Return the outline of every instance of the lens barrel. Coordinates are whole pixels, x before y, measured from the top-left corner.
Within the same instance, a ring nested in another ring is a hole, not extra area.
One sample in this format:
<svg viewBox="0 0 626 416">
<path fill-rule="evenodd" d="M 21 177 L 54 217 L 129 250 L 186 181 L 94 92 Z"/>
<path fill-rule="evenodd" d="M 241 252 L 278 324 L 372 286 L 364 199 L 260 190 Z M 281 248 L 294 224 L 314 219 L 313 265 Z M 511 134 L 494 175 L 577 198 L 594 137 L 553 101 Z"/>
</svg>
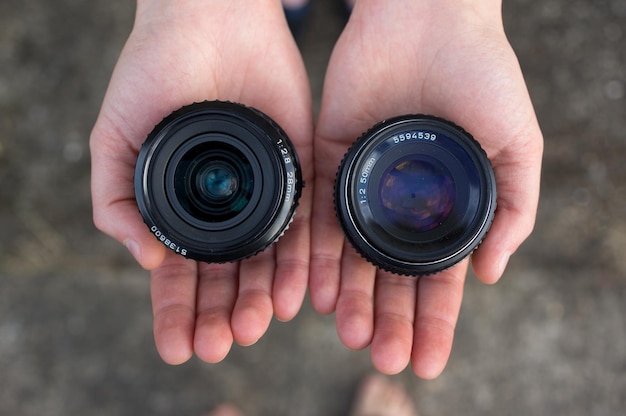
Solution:
<svg viewBox="0 0 626 416">
<path fill-rule="evenodd" d="M 389 119 L 378 124 L 362 135 L 347 152 L 339 168 L 335 188 L 335 208 L 341 226 L 348 240 L 363 257 L 378 267 L 394 273 L 415 276 L 436 273 L 452 266 L 466 257 L 479 245 L 491 225 L 496 206 L 496 183 L 491 163 L 478 143 L 463 129 L 444 119 L 425 115 L 407 115 Z"/>
<path fill-rule="evenodd" d="M 286 133 L 268 116 L 253 108 L 231 102 L 208 101 L 183 107 L 167 117 L 153 129 L 141 148 L 136 165 L 134 184 L 137 203 L 142 217 L 153 234 L 171 250 L 188 258 L 211 263 L 220 263 L 236 261 L 255 255 L 274 243 L 287 229 L 295 213 L 303 184 L 298 156 Z"/>
</svg>

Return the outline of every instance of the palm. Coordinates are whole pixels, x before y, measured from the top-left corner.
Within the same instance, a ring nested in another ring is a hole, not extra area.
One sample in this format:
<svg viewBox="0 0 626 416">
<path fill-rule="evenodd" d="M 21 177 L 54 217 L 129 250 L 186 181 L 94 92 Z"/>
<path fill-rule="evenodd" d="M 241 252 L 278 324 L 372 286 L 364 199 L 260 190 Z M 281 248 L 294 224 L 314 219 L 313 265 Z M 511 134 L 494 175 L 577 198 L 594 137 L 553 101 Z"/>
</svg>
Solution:
<svg viewBox="0 0 626 416">
<path fill-rule="evenodd" d="M 322 194 L 331 194 L 336 170 L 342 156 L 354 139 L 372 125 L 388 117 L 410 113 L 430 113 L 452 120 L 471 132 L 487 151 L 496 171 L 499 207 L 492 229 L 474 257 L 474 269 L 484 282 L 493 282 L 499 279 L 507 253 L 514 251 L 532 228 L 537 198 L 541 137 L 515 56 L 501 31 L 488 32 L 457 24 L 446 25 L 445 30 L 429 27 L 427 31 L 412 22 L 402 22 L 403 16 L 395 16 L 394 25 L 402 31 L 390 30 L 384 23 L 364 25 L 358 13 L 351 20 L 334 50 L 327 74 L 321 112 L 316 133 L 316 193 L 313 222 L 320 225 L 314 228 L 312 258 L 311 294 L 315 307 L 322 312 L 331 312 L 336 306 L 338 331 L 345 344 L 353 348 L 363 348 L 371 343 L 373 363 L 383 372 L 399 372 L 412 359 L 414 372 L 425 377 L 432 377 L 440 372 L 448 357 L 461 301 L 467 262 L 434 276 L 413 279 L 377 272 L 346 245 L 334 219 L 328 219 L 333 207 Z"/>
<path fill-rule="evenodd" d="M 278 122 L 292 139 L 301 158 L 305 179 L 311 179 L 312 153 L 311 149 L 312 127 L 310 96 L 304 68 L 279 8 L 259 15 L 250 7 L 235 7 L 208 15 L 191 13 L 163 24 L 158 15 L 143 11 L 115 69 L 98 121 L 92 134 L 94 218 L 98 227 L 127 245 L 141 264 L 152 271 L 152 296 L 155 319 L 154 328 L 157 347 L 165 361 L 177 364 L 188 359 L 194 351 L 205 361 L 220 361 L 227 353 L 233 341 L 246 345 L 254 342 L 265 332 L 274 311 L 280 319 L 289 319 L 295 315 L 303 300 L 308 274 L 309 238 L 310 195 L 305 190 L 296 218 L 289 231 L 276 246 L 249 260 L 229 265 L 208 265 L 186 260 L 168 251 L 148 231 L 137 212 L 132 185 L 134 167 L 139 148 L 152 127 L 173 110 L 193 102 L 216 99 L 240 102 L 260 109 Z M 242 25 L 255 29 L 245 31 L 237 30 Z M 215 26 L 230 29 L 216 31 Z M 228 4 L 214 6 L 228 8 Z"/>
</svg>

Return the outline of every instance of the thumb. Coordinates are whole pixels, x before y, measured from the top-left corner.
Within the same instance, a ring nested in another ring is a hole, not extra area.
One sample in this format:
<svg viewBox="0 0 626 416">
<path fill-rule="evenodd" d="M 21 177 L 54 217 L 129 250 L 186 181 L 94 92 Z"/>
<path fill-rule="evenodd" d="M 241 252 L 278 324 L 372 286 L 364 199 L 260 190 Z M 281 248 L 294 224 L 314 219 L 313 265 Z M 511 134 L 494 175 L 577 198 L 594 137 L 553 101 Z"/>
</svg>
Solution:
<svg viewBox="0 0 626 416">
<path fill-rule="evenodd" d="M 121 152 L 116 152 L 109 148 L 113 140 L 99 140 L 95 130 L 91 140 L 92 170 L 91 185 L 93 209 L 93 220 L 96 227 L 101 231 L 125 245 L 136 260 L 144 269 L 151 270 L 157 267 L 163 262 L 166 252 L 166 247 L 157 240 L 144 223 L 139 212 L 135 199 L 133 182 L 134 166 L 136 158 L 136 153 L 127 151 Z"/>
<path fill-rule="evenodd" d="M 532 232 L 535 222 L 539 195 L 542 147 L 541 134 L 537 134 L 538 139 L 528 141 L 527 151 L 526 155 L 512 155 L 508 158 L 504 152 L 494 158 L 493 162 L 498 190 L 497 207 L 493 223 L 482 244 L 472 256 L 472 266 L 478 278 L 484 283 L 491 284 L 498 281 L 506 268 L 509 258 Z"/>
</svg>

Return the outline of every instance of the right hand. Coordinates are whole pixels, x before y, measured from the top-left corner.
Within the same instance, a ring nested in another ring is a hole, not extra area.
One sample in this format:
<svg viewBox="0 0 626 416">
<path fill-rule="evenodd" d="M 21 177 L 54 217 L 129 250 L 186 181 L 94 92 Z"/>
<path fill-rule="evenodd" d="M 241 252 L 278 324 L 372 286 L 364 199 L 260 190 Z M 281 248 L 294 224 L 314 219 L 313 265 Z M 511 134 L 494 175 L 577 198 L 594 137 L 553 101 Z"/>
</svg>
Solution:
<svg viewBox="0 0 626 416">
<path fill-rule="evenodd" d="M 155 125 L 174 110 L 194 102 L 217 99 L 238 102 L 257 108 L 272 117 L 286 132 L 292 140 L 300 157 L 305 181 L 312 184 L 312 113 L 309 86 L 302 60 L 287 27 L 280 2 L 273 0 L 203 2 L 188 0 L 139 0 L 134 27 L 116 66 L 99 115 L 91 136 L 93 210 L 97 227 L 127 246 L 137 261 L 152 273 L 151 283 L 155 341 L 161 357 L 168 363 L 177 364 L 187 361 L 194 352 L 204 361 L 217 362 L 225 357 L 234 341 L 245 346 L 256 342 L 265 332 L 273 315 L 282 320 L 292 319 L 301 306 L 308 282 L 311 187 L 305 188 L 295 219 L 289 230 L 275 246 L 252 258 L 235 264 L 209 265 L 187 260 L 169 251 L 151 234 L 139 215 L 133 188 L 134 167 L 141 144 Z"/>
</svg>

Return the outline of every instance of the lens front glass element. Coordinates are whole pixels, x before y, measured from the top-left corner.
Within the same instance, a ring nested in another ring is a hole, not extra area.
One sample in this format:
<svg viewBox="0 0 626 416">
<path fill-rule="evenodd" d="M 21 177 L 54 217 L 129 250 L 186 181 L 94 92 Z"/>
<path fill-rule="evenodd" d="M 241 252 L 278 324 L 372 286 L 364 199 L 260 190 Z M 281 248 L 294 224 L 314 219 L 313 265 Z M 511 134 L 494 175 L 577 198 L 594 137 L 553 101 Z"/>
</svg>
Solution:
<svg viewBox="0 0 626 416">
<path fill-rule="evenodd" d="M 207 194 L 211 200 L 221 200 L 225 198 L 228 198 L 235 193 L 239 186 L 239 176 L 228 167 L 230 166 L 220 166 L 212 162 L 199 177 L 198 186 L 202 188 L 203 193 Z"/>
<path fill-rule="evenodd" d="M 397 227 L 414 232 L 419 232 L 431 230 L 445 221 L 452 210 L 455 200 L 455 190 L 454 183 L 450 174 L 444 166 L 433 160 L 413 156 L 402 160 L 397 165 L 389 167 L 380 180 L 379 195 L 383 212 L 389 222 Z"/>
<path fill-rule="evenodd" d="M 215 223 L 232 219 L 241 213 L 251 200 L 255 184 L 252 166 L 250 162 L 243 153 L 233 146 L 218 141 L 191 149 L 184 155 L 178 165 L 175 175 L 175 187 L 178 200 L 186 211 L 195 218 L 203 221 Z"/>
</svg>

